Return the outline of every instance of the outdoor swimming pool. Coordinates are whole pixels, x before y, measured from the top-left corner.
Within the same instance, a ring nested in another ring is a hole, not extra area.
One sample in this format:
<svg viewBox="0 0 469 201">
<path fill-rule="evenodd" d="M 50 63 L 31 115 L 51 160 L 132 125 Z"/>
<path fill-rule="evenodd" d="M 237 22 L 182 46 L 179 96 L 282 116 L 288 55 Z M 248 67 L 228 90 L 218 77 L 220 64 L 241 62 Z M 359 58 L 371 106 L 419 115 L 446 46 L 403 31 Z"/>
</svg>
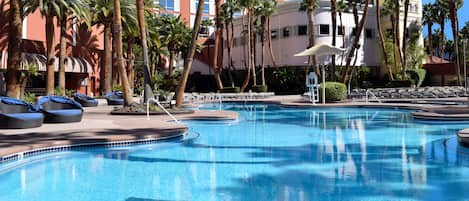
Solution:
<svg viewBox="0 0 469 201">
<path fill-rule="evenodd" d="M 273 105 L 223 104 L 225 109 L 234 110 L 240 113 L 240 120 L 227 122 L 205 121 L 186 121 L 193 131 L 186 139 L 125 147 L 84 149 L 46 154 L 28 158 L 24 160 L 0 165 L 0 201 L 34 200 L 61 201 L 174 201 L 189 200 L 212 201 L 230 200 L 281 201 L 338 200 L 464 200 L 469 198 L 469 149 L 457 146 L 456 131 L 469 126 L 469 122 L 452 123 L 433 121 L 414 121 L 407 110 L 371 108 L 334 108 L 326 109 L 284 108 Z M 204 109 L 217 109 L 219 105 L 207 105 Z"/>
</svg>

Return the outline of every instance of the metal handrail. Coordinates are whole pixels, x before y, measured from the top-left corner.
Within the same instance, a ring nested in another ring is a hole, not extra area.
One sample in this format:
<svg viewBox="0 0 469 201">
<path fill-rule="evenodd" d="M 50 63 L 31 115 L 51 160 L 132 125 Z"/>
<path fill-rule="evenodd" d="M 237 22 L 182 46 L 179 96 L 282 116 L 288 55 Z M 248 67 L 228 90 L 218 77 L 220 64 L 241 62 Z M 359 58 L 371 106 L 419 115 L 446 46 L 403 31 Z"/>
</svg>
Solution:
<svg viewBox="0 0 469 201">
<path fill-rule="evenodd" d="M 217 91 L 217 96 L 219 100 L 219 110 L 222 110 L 222 97 L 219 91 Z"/>
<path fill-rule="evenodd" d="M 366 95 L 365 100 L 367 104 L 369 101 L 368 95 L 371 94 L 371 95 L 377 102 L 381 104 L 382 103 L 379 99 L 373 92 L 368 89 L 366 92 Z"/>
<path fill-rule="evenodd" d="M 180 122 L 168 111 L 161 105 L 159 101 L 153 98 L 149 98 L 147 102 L 147 120 L 150 120 L 150 116 L 149 112 L 150 108 L 150 104 L 151 102 L 155 103 L 169 116 L 177 123 L 180 124 Z"/>
</svg>

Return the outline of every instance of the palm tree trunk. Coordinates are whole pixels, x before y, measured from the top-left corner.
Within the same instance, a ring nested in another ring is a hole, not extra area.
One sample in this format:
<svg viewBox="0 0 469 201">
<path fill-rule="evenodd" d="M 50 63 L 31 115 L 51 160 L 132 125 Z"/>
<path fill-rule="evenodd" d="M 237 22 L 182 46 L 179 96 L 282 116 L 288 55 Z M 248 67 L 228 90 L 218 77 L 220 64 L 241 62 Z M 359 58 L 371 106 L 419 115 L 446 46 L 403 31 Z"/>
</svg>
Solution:
<svg viewBox="0 0 469 201">
<path fill-rule="evenodd" d="M 46 90 L 46 94 L 49 95 L 53 95 L 54 93 L 54 78 L 55 68 L 54 64 L 55 56 L 55 49 L 54 41 L 55 39 L 54 34 L 55 36 L 54 28 L 53 17 L 52 15 L 48 15 L 47 17 L 46 15 L 46 44 L 47 54 L 46 69 L 47 73 Z"/>
<path fill-rule="evenodd" d="M 342 12 L 339 12 L 339 17 L 340 25 L 343 30 L 342 31 L 343 35 L 342 33 L 342 47 L 343 49 L 346 45 L 345 42 L 346 44 L 345 37 L 345 29 L 343 25 L 342 14 Z M 341 58 L 340 66 L 343 67 L 344 54 L 345 54 L 343 51 Z"/>
<path fill-rule="evenodd" d="M 256 86 L 257 84 L 256 65 L 256 38 L 254 28 L 255 30 L 254 23 L 254 13 L 255 12 L 251 11 L 250 26 L 250 32 L 249 30 L 250 36 L 250 42 L 251 54 L 249 54 L 251 58 L 252 75 L 253 81 L 253 85 Z"/>
<path fill-rule="evenodd" d="M 251 44 L 250 46 L 251 40 L 251 32 L 250 34 L 251 28 L 251 13 L 250 9 L 247 9 L 247 14 L 248 22 L 247 29 L 247 33 L 245 33 L 246 38 L 247 38 L 245 42 L 246 42 L 248 46 L 247 51 L 247 57 L 246 55 L 247 61 L 247 71 L 245 79 L 241 87 L 240 91 L 243 92 L 247 87 L 248 86 L 251 74 L 251 67 L 252 69 L 251 63 L 252 65 L 251 56 Z"/>
<path fill-rule="evenodd" d="M 226 34 L 227 48 L 228 54 L 227 63 L 229 80 L 231 84 L 231 87 L 234 87 L 234 81 L 232 75 L 231 68 L 232 70 L 232 51 L 231 53 L 232 40 L 230 37 L 229 26 L 227 26 L 231 23 L 229 21 L 225 21 L 225 28 Z"/>
<path fill-rule="evenodd" d="M 223 87 L 223 83 L 220 77 L 221 70 L 221 66 L 218 62 L 219 58 L 219 46 L 221 45 L 222 33 L 220 18 L 221 13 L 220 4 L 220 0 L 215 0 L 215 9 L 216 13 L 215 20 L 215 25 L 216 29 L 215 33 L 214 50 L 213 62 L 214 72 L 214 77 L 218 88 L 220 91 Z M 224 58 L 220 59 L 223 60 L 223 59 Z"/>
<path fill-rule="evenodd" d="M 138 25 L 139 25 L 140 36 L 142 49 L 143 59 L 144 82 L 144 101 L 145 103 L 148 99 L 153 97 L 152 88 L 152 83 L 149 65 L 147 38 L 147 33 L 145 21 L 144 4 L 144 0 L 136 0 L 137 8 Z M 133 92 L 134 84 L 134 75 L 133 60 L 130 60 L 129 63 L 133 63 L 128 65 L 132 65 L 132 69 L 128 69 L 132 72 L 129 77 L 130 81 L 130 85 Z M 131 53 L 133 59 L 134 55 L 133 51 Z M 129 49 L 134 50 L 130 48 L 129 46 Z"/>
<path fill-rule="evenodd" d="M 403 56 L 402 67 L 403 75 L 406 75 L 407 67 L 407 37 L 409 33 L 408 34 L 407 24 L 408 18 L 409 0 L 405 0 L 404 3 L 404 14 L 403 39 L 403 43 L 402 48 Z"/>
<path fill-rule="evenodd" d="M 270 55 L 273 66 L 277 68 L 278 66 L 276 62 L 275 56 L 273 50 L 272 44 L 271 29 L 271 20 L 270 16 L 267 16 L 267 32 L 268 32 L 267 36 L 269 48 Z"/>
<path fill-rule="evenodd" d="M 399 57 L 399 61 L 401 65 L 402 70 L 404 69 L 402 57 L 401 41 L 400 33 L 400 0 L 395 0 L 395 31 L 394 33 L 396 38 L 395 42 L 395 47 L 398 52 L 397 51 Z M 403 71 L 403 76 L 406 77 L 406 75 Z"/>
<path fill-rule="evenodd" d="M 135 41 L 133 38 L 129 38 L 127 41 L 127 51 L 126 53 L 128 62 L 127 63 L 127 75 L 129 80 L 130 90 L 133 91 L 134 91 L 135 73 L 135 68 L 134 70 L 135 64 L 134 65 L 135 58 L 134 47 Z M 149 99 L 144 99 L 147 100 Z"/>
<path fill-rule="evenodd" d="M 391 13 L 390 18 L 392 25 L 392 29 L 393 33 L 392 35 L 393 51 L 394 68 L 394 70 L 397 72 L 399 70 L 398 66 L 398 55 L 396 49 L 396 36 L 395 32 L 396 32 L 395 26 L 396 28 L 395 22 L 395 18 L 393 13 L 392 15 Z"/>
<path fill-rule="evenodd" d="M 432 34 L 432 27 L 433 23 L 429 22 L 427 26 L 428 40 L 428 53 L 430 57 L 433 56 L 433 51 Z M 433 59 L 430 59 L 430 62 L 433 63 Z"/>
<path fill-rule="evenodd" d="M 10 0 L 9 4 L 10 8 L 9 22 L 8 43 L 8 57 L 7 62 L 6 85 L 6 90 L 7 96 L 16 98 L 20 98 L 21 93 L 20 89 L 21 65 L 21 53 L 22 33 L 21 4 L 21 0 Z"/>
<path fill-rule="evenodd" d="M 123 90 L 124 100 L 124 107 L 130 106 L 130 105 L 133 101 L 132 94 L 126 72 L 123 60 L 122 36 L 122 24 L 121 19 L 120 0 L 114 0 L 114 37 L 116 41 L 116 46 L 115 46 L 117 61 L 116 61 L 121 80 Z"/>
<path fill-rule="evenodd" d="M 332 46 L 336 46 L 337 28 L 337 5 L 336 0 L 331 0 L 331 11 L 332 29 Z M 336 61 L 336 57 L 337 56 L 333 55 L 332 56 L 330 75 L 330 79 L 333 81 L 335 81 Z"/>
<path fill-rule="evenodd" d="M 458 84 L 459 84 L 461 87 L 462 83 L 460 68 L 460 64 L 459 45 L 458 46 L 459 38 L 458 21 L 458 17 L 456 12 L 456 8 L 455 1 L 449 1 L 449 7 L 451 24 L 454 42 L 453 41 L 454 49 L 454 53 L 456 60 L 455 70 L 456 70 Z M 466 75 L 463 76 L 466 77 Z"/>
<path fill-rule="evenodd" d="M 262 86 L 264 86 L 266 85 L 265 78 L 265 69 L 264 71 L 265 65 L 265 44 L 266 26 L 266 16 L 262 16 L 261 19 L 261 24 L 262 28 L 261 33 L 261 78 Z"/>
<path fill-rule="evenodd" d="M 380 0 L 376 0 L 376 18 L 378 33 L 379 35 L 381 52 L 383 57 L 381 58 L 382 62 L 388 70 L 389 77 L 391 81 L 394 80 L 393 74 L 391 66 L 390 67 L 387 59 L 388 57 L 385 47 L 385 37 L 383 33 L 381 22 L 381 15 Z"/>
<path fill-rule="evenodd" d="M 360 38 L 362 31 L 363 31 L 367 16 L 368 12 L 369 2 L 371 0 L 365 0 L 364 5 L 365 6 L 364 9 L 362 16 L 363 16 L 360 21 L 359 26 L 356 30 L 356 34 L 354 39 L 353 44 L 347 58 L 346 65 L 346 69 L 342 79 L 343 83 L 347 83 L 347 82 L 349 78 L 349 74 L 350 66 L 354 52 L 357 48 Z"/>
<path fill-rule="evenodd" d="M 445 37 L 445 19 L 444 15 L 442 18 L 440 15 L 440 39 L 439 39 L 440 41 L 438 49 L 438 53 L 440 58 L 440 62 L 444 61 L 443 60 L 444 55 L 443 54 L 444 47 L 446 42 Z"/>
<path fill-rule="evenodd" d="M 314 5 L 315 1 L 311 0 L 308 0 L 308 4 L 307 13 L 308 20 L 309 38 L 309 47 L 313 47 L 315 44 L 315 40 L 314 21 Z M 312 65 L 316 67 L 315 71 L 318 76 L 322 76 L 322 75 L 318 65 L 317 67 L 317 60 L 316 56 L 311 56 L 310 59 L 311 62 L 312 60 Z"/>
<path fill-rule="evenodd" d="M 61 94 L 55 94 L 58 95 L 65 96 L 65 69 L 65 63 L 67 43 L 67 38 L 66 40 L 67 34 L 66 32 L 67 28 L 67 17 L 65 16 L 64 15 L 60 21 L 60 44 L 59 63 L 59 75 L 58 73 L 59 79 L 58 78 L 59 83 L 58 86 Z"/>
<path fill-rule="evenodd" d="M 113 32 L 114 32 L 112 40 L 112 47 L 113 45 L 112 52 L 112 87 L 120 85 L 118 65 L 118 58 L 116 50 L 117 42 L 115 34 L 115 26 L 113 26 Z"/>
<path fill-rule="evenodd" d="M 105 23 L 104 28 L 104 66 L 103 68 L 104 72 L 103 85 L 104 83 L 103 89 L 105 94 L 112 92 L 112 33 L 111 29 L 112 25 L 112 21 L 109 21 Z"/>
<path fill-rule="evenodd" d="M 182 105 L 184 93 L 189 75 L 191 66 L 193 61 L 193 56 L 194 56 L 197 43 L 198 35 L 200 27 L 203 10 L 203 8 L 205 0 L 199 0 L 199 2 L 197 10 L 193 28 L 192 37 L 188 52 L 185 59 L 183 73 L 176 91 L 176 105 L 178 106 Z"/>
<path fill-rule="evenodd" d="M 173 71 L 174 61 L 174 54 L 175 54 L 173 50 L 171 50 L 169 51 L 170 55 L 169 62 L 168 73 L 168 77 L 170 80 L 173 76 L 173 73 L 174 69 Z"/>
</svg>

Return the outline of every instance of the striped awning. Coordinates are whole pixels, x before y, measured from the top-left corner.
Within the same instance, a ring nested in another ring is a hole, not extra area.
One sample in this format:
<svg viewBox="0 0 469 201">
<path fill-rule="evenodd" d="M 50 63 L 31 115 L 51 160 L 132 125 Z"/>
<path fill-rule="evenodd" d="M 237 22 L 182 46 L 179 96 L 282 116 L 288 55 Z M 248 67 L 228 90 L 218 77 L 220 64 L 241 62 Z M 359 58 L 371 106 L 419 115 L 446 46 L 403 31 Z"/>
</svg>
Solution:
<svg viewBox="0 0 469 201">
<path fill-rule="evenodd" d="M 89 73 L 93 74 L 93 67 L 89 62 L 84 59 L 73 57 L 67 57 L 65 60 L 65 72 L 74 73 Z M 35 65 L 39 71 L 46 71 L 46 57 L 40 54 L 26 53 L 22 53 L 22 70 L 26 70 L 30 65 Z M 7 59 L 8 55 L 6 51 L 2 51 L 2 55 L 0 62 L 0 69 L 7 69 Z M 55 67 L 55 71 L 58 71 L 59 58 L 56 56 L 54 65 Z"/>
</svg>

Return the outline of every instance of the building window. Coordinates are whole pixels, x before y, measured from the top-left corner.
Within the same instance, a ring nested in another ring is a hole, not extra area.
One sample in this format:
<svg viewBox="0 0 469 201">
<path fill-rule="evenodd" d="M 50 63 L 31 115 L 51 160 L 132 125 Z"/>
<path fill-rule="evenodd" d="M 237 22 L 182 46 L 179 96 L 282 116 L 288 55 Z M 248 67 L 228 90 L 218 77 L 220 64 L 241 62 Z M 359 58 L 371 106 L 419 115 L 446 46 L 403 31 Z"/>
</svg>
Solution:
<svg viewBox="0 0 469 201">
<path fill-rule="evenodd" d="M 329 25 L 327 24 L 320 24 L 319 27 L 319 34 L 322 35 L 329 35 L 329 30 L 330 32 L 329 28 Z"/>
<path fill-rule="evenodd" d="M 371 29 L 365 29 L 365 37 L 369 39 L 373 38 L 373 30 Z"/>
<path fill-rule="evenodd" d="M 299 36 L 306 35 L 307 35 L 307 26 L 305 25 L 299 25 L 298 28 L 297 32 Z"/>
<path fill-rule="evenodd" d="M 203 13 L 206 14 L 210 14 L 210 1 L 206 1 L 204 2 Z M 195 7 L 197 11 L 198 5 L 198 0 L 195 5 L 197 7 Z"/>
<path fill-rule="evenodd" d="M 338 25 L 337 30 L 338 35 L 344 35 L 345 31 L 345 27 L 343 26 L 339 26 Z"/>
<path fill-rule="evenodd" d="M 170 11 L 174 11 L 175 10 L 174 5 L 174 0 L 159 0 L 159 5 L 166 10 Z"/>
<path fill-rule="evenodd" d="M 271 37 L 272 39 L 276 39 L 278 36 L 278 30 L 272 30 L 271 33 Z"/>
<path fill-rule="evenodd" d="M 291 27 L 286 27 L 284 28 L 283 29 L 283 37 L 286 38 L 290 36 L 291 31 Z"/>
</svg>

